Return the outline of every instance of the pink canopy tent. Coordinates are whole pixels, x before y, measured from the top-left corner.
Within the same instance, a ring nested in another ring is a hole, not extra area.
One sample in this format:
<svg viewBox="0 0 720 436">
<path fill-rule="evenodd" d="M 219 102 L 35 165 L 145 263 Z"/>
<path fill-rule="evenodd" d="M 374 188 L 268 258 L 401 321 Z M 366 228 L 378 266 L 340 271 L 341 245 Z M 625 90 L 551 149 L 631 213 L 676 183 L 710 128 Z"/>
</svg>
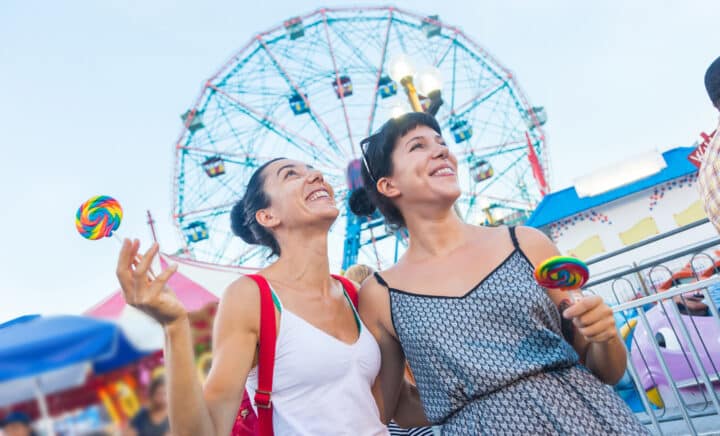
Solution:
<svg viewBox="0 0 720 436">
<path fill-rule="evenodd" d="M 161 253 L 159 257 L 161 267 L 164 271 L 171 263 L 178 263 L 178 270 L 170 279 L 168 284 L 189 312 L 200 310 L 209 303 L 218 301 L 223 292 L 228 285 L 242 275 L 256 272 L 254 268 L 222 266 L 180 258 Z M 85 315 L 112 320 L 119 324 L 123 329 L 126 335 L 135 346 L 143 350 L 156 350 L 162 348 L 163 342 L 163 332 L 154 321 L 139 311 L 126 304 L 121 291 L 118 290 L 87 311 Z"/>
</svg>

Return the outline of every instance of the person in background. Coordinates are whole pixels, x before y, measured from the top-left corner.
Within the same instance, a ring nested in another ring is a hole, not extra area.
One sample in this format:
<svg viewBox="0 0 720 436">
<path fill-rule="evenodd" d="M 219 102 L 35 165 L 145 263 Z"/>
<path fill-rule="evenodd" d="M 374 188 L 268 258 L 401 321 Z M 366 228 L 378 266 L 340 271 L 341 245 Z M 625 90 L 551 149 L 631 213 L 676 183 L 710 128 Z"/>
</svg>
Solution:
<svg viewBox="0 0 720 436">
<path fill-rule="evenodd" d="M 22 412 L 12 412 L 2 421 L 2 425 L 0 427 L 2 430 L 1 434 L 5 436 L 36 436 L 36 434 L 30 425 L 31 422 L 29 416 Z"/>
<path fill-rule="evenodd" d="M 345 271 L 344 276 L 350 280 L 358 284 L 362 284 L 364 280 L 375 272 L 373 268 L 367 265 L 361 264 L 356 264 L 351 266 Z"/>
<path fill-rule="evenodd" d="M 132 419 L 126 436 L 165 436 L 170 435 L 167 401 L 167 395 L 164 378 L 160 376 L 153 379 L 150 384 L 148 393 L 149 395 L 147 407 L 141 409 Z"/>
<path fill-rule="evenodd" d="M 706 151 L 698 175 L 701 198 L 706 214 L 717 230 L 720 231 L 720 132 L 720 118 L 718 128 Z M 720 56 L 712 62 L 706 71 L 704 80 L 706 90 L 713 106 L 720 111 Z M 711 298 L 716 307 L 720 307 L 720 284 L 707 288 Z"/>
<path fill-rule="evenodd" d="M 709 306 L 703 301 L 704 295 L 700 292 L 693 291 L 683 294 L 674 296 L 673 300 L 676 304 L 681 314 L 692 316 L 710 316 Z"/>
<path fill-rule="evenodd" d="M 705 152 L 702 164 L 699 171 L 698 180 L 705 211 L 708 217 L 715 227 L 720 231 L 720 134 L 716 133 Z M 705 86 L 709 97 L 713 105 L 716 109 L 720 110 L 720 56 L 708 67 L 705 76 Z"/>
</svg>

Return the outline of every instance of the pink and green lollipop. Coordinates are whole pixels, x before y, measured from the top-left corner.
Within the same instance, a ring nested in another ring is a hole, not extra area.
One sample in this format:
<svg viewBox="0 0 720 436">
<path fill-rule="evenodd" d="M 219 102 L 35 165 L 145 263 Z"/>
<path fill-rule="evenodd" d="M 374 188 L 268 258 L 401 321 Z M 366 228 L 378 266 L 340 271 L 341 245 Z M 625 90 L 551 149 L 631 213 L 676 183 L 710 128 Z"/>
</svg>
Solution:
<svg viewBox="0 0 720 436">
<path fill-rule="evenodd" d="M 535 270 L 535 277 L 538 283 L 543 287 L 549 289 L 556 289 L 568 291 L 580 289 L 587 281 L 589 277 L 589 271 L 587 265 L 582 261 L 576 258 L 565 256 L 554 256 L 542 262 Z"/>
</svg>

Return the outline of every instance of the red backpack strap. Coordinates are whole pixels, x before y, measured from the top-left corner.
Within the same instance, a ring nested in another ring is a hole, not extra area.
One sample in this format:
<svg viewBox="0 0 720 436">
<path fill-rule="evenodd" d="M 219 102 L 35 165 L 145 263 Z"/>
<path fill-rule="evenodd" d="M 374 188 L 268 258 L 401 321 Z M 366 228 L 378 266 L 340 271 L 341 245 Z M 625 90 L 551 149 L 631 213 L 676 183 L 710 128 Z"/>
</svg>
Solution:
<svg viewBox="0 0 720 436">
<path fill-rule="evenodd" d="M 255 393 L 254 400 L 257 410 L 260 436 L 273 436 L 272 413 L 272 399 L 271 399 L 275 358 L 277 328 L 275 318 L 275 309 L 269 284 L 265 278 L 259 275 L 246 275 L 258 285 L 260 292 L 260 321 L 258 367 L 258 385 Z"/>
<path fill-rule="evenodd" d="M 335 279 L 341 282 L 344 288 L 352 303 L 357 310 L 358 307 L 358 294 L 357 290 L 354 285 L 350 280 L 343 276 L 337 275 L 332 274 L 331 276 Z"/>
</svg>

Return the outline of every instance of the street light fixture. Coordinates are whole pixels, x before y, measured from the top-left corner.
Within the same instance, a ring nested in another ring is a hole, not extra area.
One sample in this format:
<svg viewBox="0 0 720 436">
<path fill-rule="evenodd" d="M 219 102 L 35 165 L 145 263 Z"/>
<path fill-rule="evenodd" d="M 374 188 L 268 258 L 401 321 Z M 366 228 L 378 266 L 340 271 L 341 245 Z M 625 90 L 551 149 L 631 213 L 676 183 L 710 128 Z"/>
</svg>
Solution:
<svg viewBox="0 0 720 436">
<path fill-rule="evenodd" d="M 424 112 L 422 105 L 419 98 L 419 93 L 429 98 L 431 102 L 426 112 L 435 116 L 440 107 L 443 103 L 441 96 L 442 84 L 442 78 L 438 69 L 434 67 L 426 67 L 422 69 L 416 74 L 415 68 L 411 59 L 406 54 L 402 54 L 390 61 L 389 68 L 389 73 L 391 78 L 402 85 L 405 90 L 412 109 L 416 112 Z"/>
<path fill-rule="evenodd" d="M 479 197 L 477 200 L 478 207 L 485 213 L 486 217 L 486 221 L 487 225 L 492 226 L 496 223 L 493 217 L 491 208 L 494 206 L 488 198 L 484 197 Z"/>
</svg>

